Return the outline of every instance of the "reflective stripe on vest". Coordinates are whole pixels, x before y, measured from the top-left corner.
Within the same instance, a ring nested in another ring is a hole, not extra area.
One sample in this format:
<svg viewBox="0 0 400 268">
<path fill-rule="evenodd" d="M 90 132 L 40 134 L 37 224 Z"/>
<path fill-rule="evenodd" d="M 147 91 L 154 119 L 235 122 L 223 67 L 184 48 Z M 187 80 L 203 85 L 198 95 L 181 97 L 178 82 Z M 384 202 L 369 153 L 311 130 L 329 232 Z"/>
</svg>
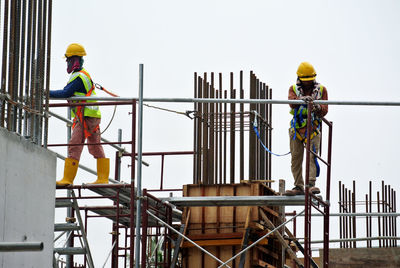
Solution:
<svg viewBox="0 0 400 268">
<path fill-rule="evenodd" d="M 291 127 L 297 129 L 305 127 L 307 124 L 307 116 L 308 112 L 307 105 L 304 104 L 299 106 L 299 107 L 295 109 L 291 108 L 290 112 L 293 116 L 293 118 L 290 123 Z M 319 100 L 322 99 L 323 89 L 323 85 L 317 83 L 315 86 L 311 95 L 315 100 Z M 295 85 L 293 85 L 293 90 L 295 94 L 299 97 L 303 96 L 302 91 Z M 320 121 L 322 121 L 320 119 L 316 117 L 314 113 L 312 113 L 312 120 L 316 126 L 318 126 Z"/>
<path fill-rule="evenodd" d="M 75 72 L 72 74 L 68 82 L 68 84 L 75 80 L 75 79 L 79 77 L 82 81 L 84 85 L 87 94 L 79 92 L 74 92 L 74 96 L 86 96 L 94 86 L 90 77 L 90 76 L 85 69 L 80 70 L 82 71 Z M 98 106 L 85 106 L 84 109 L 84 116 L 99 118 L 101 118 L 101 113 Z M 72 108 L 74 109 L 71 109 L 71 115 L 74 119 L 76 111 L 76 108 Z M 94 88 L 89 96 L 94 95 L 96 95 Z M 91 100 L 85 101 L 87 102 L 95 102 L 97 101 Z"/>
</svg>

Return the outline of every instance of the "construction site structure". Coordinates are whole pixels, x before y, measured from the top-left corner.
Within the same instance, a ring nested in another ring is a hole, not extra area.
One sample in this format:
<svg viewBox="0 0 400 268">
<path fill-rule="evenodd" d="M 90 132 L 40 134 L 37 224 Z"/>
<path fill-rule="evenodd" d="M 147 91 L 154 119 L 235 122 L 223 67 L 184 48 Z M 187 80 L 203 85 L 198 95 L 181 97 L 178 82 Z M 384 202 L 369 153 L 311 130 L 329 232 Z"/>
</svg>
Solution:
<svg viewBox="0 0 400 268">
<path fill-rule="evenodd" d="M 271 174 L 273 157 L 266 150 L 272 148 L 272 104 L 308 104 L 308 122 L 311 122 L 311 103 L 295 100 L 273 100 L 271 89 L 250 71 L 247 91 L 241 71 L 236 85 L 232 72 L 228 86 L 223 85 L 221 73 L 216 80 L 213 73 L 200 76 L 194 73 L 194 98 L 143 98 L 143 65 L 139 65 L 139 98 L 73 97 L 76 101 L 97 100 L 97 106 L 129 106 L 131 119 L 129 126 L 130 137 L 125 141 L 112 141 L 102 138 L 101 144 L 115 148 L 115 174 L 108 185 L 89 185 L 55 186 L 56 174 L 56 158 L 65 159 L 61 154 L 51 151 L 51 147 L 76 146 L 81 144 L 49 144 L 48 139 L 51 120 L 60 119 L 70 128 L 71 120 L 49 110 L 61 107 L 85 106 L 91 103 L 49 103 L 50 52 L 52 0 L 18 1 L 5 0 L 4 4 L 0 106 L 0 187 L 1 191 L 0 206 L 0 264 L 4 267 L 17 267 L 29 265 L 33 267 L 97 267 L 99 262 L 93 258 L 94 245 L 88 240 L 89 218 L 104 218 L 112 223 L 110 250 L 104 265 L 110 256 L 111 267 L 336 267 L 343 265 L 330 248 L 330 232 L 332 123 L 324 118 L 326 157 L 314 154 L 326 167 L 325 196 L 317 196 L 305 191 L 305 195 L 292 197 L 282 196 L 285 188 L 281 180 L 278 191 L 273 189 Z M 396 267 L 398 261 L 393 257 L 397 251 L 396 192 L 382 181 L 382 193 L 377 193 L 376 212 L 372 210 L 372 189 L 365 199 L 365 213 L 356 213 L 355 183 L 351 192 L 340 183 L 339 209 L 340 247 L 354 255 L 358 240 L 368 241 L 366 250 L 374 250 L 371 240 L 377 239 L 381 256 L 387 259 L 379 262 L 386 267 Z M 193 110 L 182 113 L 194 119 L 193 151 L 143 152 L 143 102 L 174 103 L 193 103 Z M 193 157 L 193 182 L 174 189 L 164 189 L 163 184 L 164 158 L 178 155 Z M 160 189 L 143 189 L 141 167 L 148 164 L 142 159 L 147 156 L 158 156 L 162 159 Z M 322 247 L 319 261 L 312 258 L 312 236 L 322 228 L 312 228 L 312 217 L 323 216 Z M 399 102 L 314 101 L 318 104 L 400 106 Z M 304 217 L 303 240 L 296 236 L 296 227 L 291 231 L 287 225 L 298 217 Z M 366 238 L 359 238 L 355 217 L 366 218 Z M 120 160 L 124 157 L 130 158 L 129 178 L 121 178 Z M 66 222 L 54 223 L 55 209 L 67 208 Z M 156 194 L 163 191 L 183 192 L 181 197 L 162 197 Z M 372 237 L 372 217 L 376 217 L 379 233 L 378 237 Z M 299 206 L 305 209 L 299 213 L 284 211 L 286 206 Z M 306 153 L 306 185 L 308 185 L 310 154 Z M 106 200 L 107 205 L 90 205 L 92 200 Z M 62 239 L 66 241 L 64 247 L 54 247 L 54 243 Z M 96 174 L 91 168 L 81 165 L 82 170 Z M 306 143 L 306 151 L 312 153 L 310 145 Z M 16 168 L 22 162 L 26 168 Z M 40 206 L 40 217 L 35 213 Z"/>
</svg>

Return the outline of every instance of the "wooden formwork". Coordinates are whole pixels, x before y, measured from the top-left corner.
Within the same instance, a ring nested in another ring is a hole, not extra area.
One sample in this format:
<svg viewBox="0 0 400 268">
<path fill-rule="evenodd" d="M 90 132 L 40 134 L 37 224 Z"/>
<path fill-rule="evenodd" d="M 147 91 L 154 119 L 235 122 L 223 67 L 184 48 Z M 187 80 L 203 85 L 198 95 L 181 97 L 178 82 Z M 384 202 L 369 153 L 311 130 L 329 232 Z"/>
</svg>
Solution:
<svg viewBox="0 0 400 268">
<path fill-rule="evenodd" d="M 241 251 L 246 243 L 250 244 L 258 239 L 269 231 L 260 213 L 260 208 L 264 213 L 275 226 L 279 225 L 279 207 L 263 207 L 231 206 L 229 207 L 188 207 L 184 208 L 182 221 L 186 224 L 186 235 L 191 239 L 222 261 L 226 261 Z M 263 183 L 251 182 L 252 183 L 209 185 L 203 185 L 193 184 L 184 186 L 183 193 L 184 197 L 207 196 L 250 196 L 277 195 L 274 191 Z M 246 253 L 244 267 L 282 267 L 282 246 L 275 238 L 277 237 L 273 234 L 266 238 Z M 201 251 L 190 243 L 186 241 L 182 245 L 182 261 L 183 267 L 191 268 L 218 267 L 220 264 L 215 260 Z M 227 264 L 231 267 L 239 267 L 240 257 L 239 257 Z M 248 234 L 248 239 L 246 239 L 246 229 Z"/>
</svg>

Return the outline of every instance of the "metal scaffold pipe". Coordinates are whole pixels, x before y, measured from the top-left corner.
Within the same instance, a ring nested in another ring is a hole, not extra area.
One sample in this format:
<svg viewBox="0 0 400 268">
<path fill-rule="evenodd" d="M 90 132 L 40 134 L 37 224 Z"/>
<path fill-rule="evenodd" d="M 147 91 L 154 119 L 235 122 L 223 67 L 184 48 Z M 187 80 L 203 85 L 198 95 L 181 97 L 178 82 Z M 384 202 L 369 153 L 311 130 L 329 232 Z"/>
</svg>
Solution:
<svg viewBox="0 0 400 268">
<path fill-rule="evenodd" d="M 0 252 L 10 252 L 29 251 L 42 251 L 44 246 L 43 242 L 0 242 Z"/>
<path fill-rule="evenodd" d="M 262 99 L 221 99 L 199 98 L 143 98 L 143 102 L 161 102 L 184 103 L 238 103 L 261 104 L 305 104 L 305 101 L 299 100 L 284 100 Z M 400 102 L 378 101 L 350 101 L 316 100 L 312 102 L 316 104 L 339 105 L 350 106 L 354 105 L 363 106 L 400 106 Z M 134 97 L 130 98 L 122 97 L 72 97 L 65 100 L 86 100 L 109 101 L 124 101 L 139 100 L 139 98 Z"/>
<path fill-rule="evenodd" d="M 137 170 L 137 191 L 136 198 L 137 196 L 136 207 L 136 229 L 135 252 L 135 267 L 138 268 L 140 267 L 139 263 L 140 257 L 140 243 L 141 239 L 140 230 L 141 224 L 140 226 L 141 220 L 141 209 L 142 187 L 141 183 L 142 177 L 142 165 L 139 164 Z M 143 64 L 139 64 L 139 102 L 138 125 L 138 160 L 140 164 L 142 160 L 142 148 L 143 140 L 142 142 L 143 122 Z M 144 247 L 147 245 L 141 245 Z"/>
</svg>

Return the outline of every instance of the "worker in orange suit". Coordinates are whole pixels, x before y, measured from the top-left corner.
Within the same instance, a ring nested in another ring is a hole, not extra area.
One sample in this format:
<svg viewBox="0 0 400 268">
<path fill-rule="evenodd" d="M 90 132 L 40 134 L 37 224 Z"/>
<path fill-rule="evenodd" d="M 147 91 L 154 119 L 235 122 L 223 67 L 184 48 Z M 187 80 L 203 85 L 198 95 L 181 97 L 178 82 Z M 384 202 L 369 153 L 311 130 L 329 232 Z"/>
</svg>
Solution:
<svg viewBox="0 0 400 268">
<path fill-rule="evenodd" d="M 308 136 L 307 129 L 307 114 L 308 112 L 307 103 L 300 105 L 290 103 L 291 113 L 293 117 L 289 131 L 291 159 L 291 169 L 294 179 L 294 189 L 286 191 L 285 195 L 291 196 L 298 195 L 304 195 L 304 182 L 302 174 L 302 165 L 303 161 L 305 144 L 310 140 L 310 148 L 318 155 L 320 143 L 320 134 L 321 118 L 327 114 L 328 110 L 328 105 L 314 104 L 312 112 L 312 133 Z M 307 62 L 302 62 L 299 66 L 297 72 L 297 82 L 289 88 L 288 100 L 303 100 L 306 102 L 317 100 L 328 100 L 328 94 L 327 89 L 316 81 L 316 72 L 313 66 Z M 320 189 L 315 186 L 316 179 L 319 175 L 319 165 L 316 157 L 310 152 L 309 183 L 309 192 L 316 194 L 320 193 Z"/>
<path fill-rule="evenodd" d="M 94 105 L 96 101 L 82 101 L 85 103 L 93 103 L 93 105 L 87 106 L 74 106 L 71 110 L 71 114 L 74 120 L 72 128 L 73 130 L 69 144 L 82 144 L 78 145 L 68 146 L 68 158 L 65 159 L 64 175 L 61 180 L 56 182 L 57 185 L 68 185 L 72 184 L 76 175 L 81 154 L 83 149 L 83 143 L 87 138 L 88 143 L 100 143 L 101 139 L 101 135 L 99 126 L 101 119 L 101 114 L 98 106 Z M 83 56 L 86 56 L 86 52 L 83 46 L 77 43 L 73 43 L 68 46 L 65 54 L 67 65 L 67 71 L 71 76 L 66 86 L 61 90 L 54 90 L 50 91 L 50 98 L 67 98 L 75 96 L 95 96 L 95 87 L 88 72 L 83 67 Z M 97 180 L 93 183 L 98 184 L 108 184 L 110 160 L 105 157 L 104 151 L 101 145 L 88 145 L 89 152 L 97 161 Z"/>
</svg>

